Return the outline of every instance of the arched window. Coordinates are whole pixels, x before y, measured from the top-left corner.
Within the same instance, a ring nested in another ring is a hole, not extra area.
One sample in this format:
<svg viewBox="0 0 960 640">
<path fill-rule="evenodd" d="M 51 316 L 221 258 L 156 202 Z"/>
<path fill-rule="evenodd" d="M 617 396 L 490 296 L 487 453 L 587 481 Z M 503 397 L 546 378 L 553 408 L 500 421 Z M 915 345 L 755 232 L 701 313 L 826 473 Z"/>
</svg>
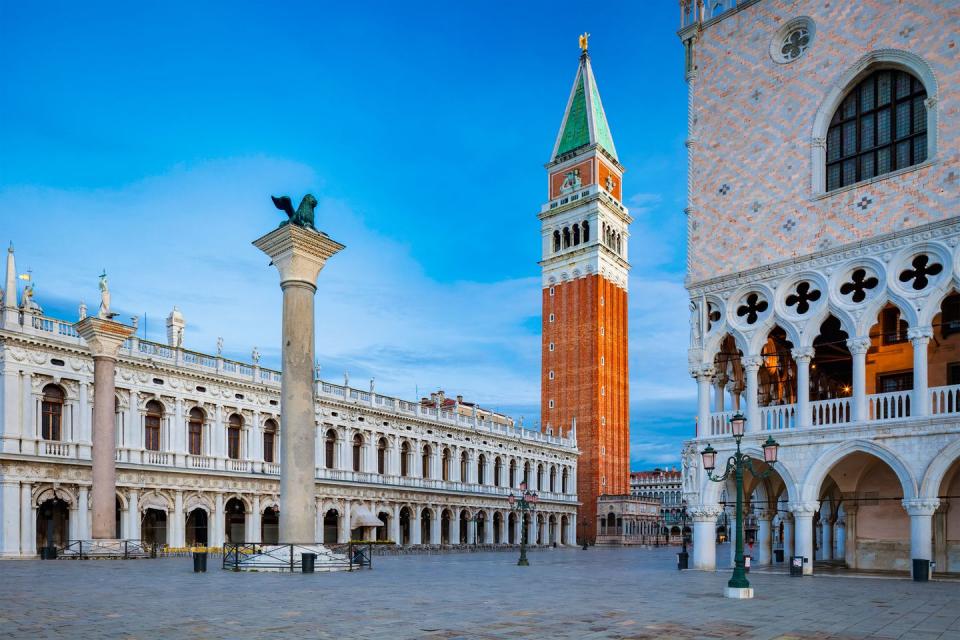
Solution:
<svg viewBox="0 0 960 640">
<path fill-rule="evenodd" d="M 536 486 L 536 490 L 542 490 L 543 482 L 543 465 L 539 463 L 537 467 Z"/>
<path fill-rule="evenodd" d="M 275 462 L 275 452 L 277 428 L 277 424 L 273 419 L 269 419 L 264 422 L 263 441 L 263 458 L 264 462 L 272 463 Z"/>
<path fill-rule="evenodd" d="M 478 458 L 477 465 L 477 484 L 481 485 L 485 484 L 485 473 L 484 475 L 486 459 L 484 455 L 480 454 Z"/>
<path fill-rule="evenodd" d="M 832 117 L 826 140 L 826 173 L 827 191 L 833 190 L 923 162 L 927 157 L 927 113 L 925 103 L 928 94 L 922 82 L 908 72 L 898 70 L 884 69 L 870 74 L 848 93 Z"/>
<path fill-rule="evenodd" d="M 555 492 L 556 472 L 556 468 L 551 465 L 549 476 L 549 492 Z"/>
<path fill-rule="evenodd" d="M 243 424 L 243 420 L 241 416 L 237 414 L 233 414 L 229 417 L 228 426 L 228 457 L 232 459 L 240 459 L 241 455 L 241 432 Z"/>
<path fill-rule="evenodd" d="M 516 461 L 511 459 L 509 466 L 509 487 L 516 487 Z"/>
<path fill-rule="evenodd" d="M 380 438 L 378 442 L 377 453 L 377 470 L 379 474 L 386 474 L 386 462 L 387 442 L 386 438 Z"/>
<path fill-rule="evenodd" d="M 571 239 L 570 230 L 568 226 L 563 229 L 563 248 L 565 249 L 571 247 Z"/>
<path fill-rule="evenodd" d="M 525 461 L 523 472 L 523 484 L 528 488 L 532 488 L 529 483 L 530 481 L 529 474 L 530 476 L 530 463 Z"/>
<path fill-rule="evenodd" d="M 565 494 L 568 492 L 568 469 L 564 468 L 562 472 L 561 481 L 561 492 Z"/>
<path fill-rule="evenodd" d="M 430 461 L 432 453 L 431 445 L 424 445 L 422 452 L 421 462 L 422 472 L 422 478 L 430 478 Z"/>
<path fill-rule="evenodd" d="M 441 471 L 442 475 L 442 479 L 446 481 L 450 479 L 450 473 L 451 453 L 449 448 L 444 448 L 442 454 L 442 467 Z"/>
<path fill-rule="evenodd" d="M 579 245 L 581 240 L 580 237 L 580 228 L 578 224 L 574 224 L 572 233 L 573 237 L 573 245 Z"/>
<path fill-rule="evenodd" d="M 41 435 L 44 440 L 58 441 L 62 439 L 62 428 L 63 410 L 65 394 L 59 386 L 51 384 L 43 388 L 42 406 Z"/>
<path fill-rule="evenodd" d="M 203 437 L 204 412 L 199 407 L 195 407 L 190 410 L 188 417 L 188 450 L 191 455 L 202 455 Z"/>
<path fill-rule="evenodd" d="M 146 407 L 144 441 L 144 448 L 153 451 L 160 451 L 160 440 L 161 422 L 163 415 L 163 407 L 158 401 L 152 400 L 147 403 Z"/>
<path fill-rule="evenodd" d="M 502 461 L 500 457 L 496 457 L 495 459 L 493 476 L 494 486 L 498 487 L 501 485 Z"/>
<path fill-rule="evenodd" d="M 460 478 L 461 482 L 468 482 L 469 477 L 468 466 L 468 455 L 465 451 L 461 453 L 460 462 Z"/>
<path fill-rule="evenodd" d="M 585 243 L 589 242 L 590 238 L 590 227 L 588 221 L 584 221 L 582 224 L 582 241 Z"/>
<path fill-rule="evenodd" d="M 622 252 L 622 236 L 619 232 L 616 236 L 616 250 L 617 254 L 621 254 Z"/>
<path fill-rule="evenodd" d="M 353 439 L 352 448 L 352 455 L 353 471 L 358 472 L 362 470 L 362 466 L 361 464 L 362 458 L 363 438 L 360 434 L 356 434 Z"/>
<path fill-rule="evenodd" d="M 400 475 L 406 478 L 409 474 L 409 466 L 410 446 L 408 442 L 403 442 L 400 451 Z"/>
<path fill-rule="evenodd" d="M 334 429 L 328 429 L 325 435 L 325 467 L 328 469 L 333 469 L 335 464 L 335 457 L 336 433 Z"/>
<path fill-rule="evenodd" d="M 555 230 L 553 233 L 553 249 L 555 253 L 561 249 L 561 235 L 559 230 Z"/>
</svg>

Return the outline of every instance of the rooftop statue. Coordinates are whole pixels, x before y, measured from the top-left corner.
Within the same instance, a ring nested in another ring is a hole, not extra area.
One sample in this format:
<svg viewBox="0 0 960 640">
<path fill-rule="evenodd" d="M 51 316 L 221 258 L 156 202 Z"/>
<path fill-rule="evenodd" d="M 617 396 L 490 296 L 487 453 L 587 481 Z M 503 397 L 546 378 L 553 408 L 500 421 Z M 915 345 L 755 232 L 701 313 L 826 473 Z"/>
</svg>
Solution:
<svg viewBox="0 0 960 640">
<path fill-rule="evenodd" d="M 99 277 L 99 287 L 101 294 L 101 300 L 98 312 L 98 318 L 103 319 L 111 320 L 118 314 L 110 312 L 111 296 L 108 284 L 106 271 L 104 270 Z"/>
<path fill-rule="evenodd" d="M 314 210 L 318 202 L 312 194 L 306 194 L 301 201 L 298 209 L 294 211 L 290 197 L 286 196 L 279 197 L 271 196 L 273 202 L 277 209 L 284 211 L 288 215 L 288 220 L 281 223 L 280 227 L 288 223 L 303 228 L 307 228 L 312 230 L 316 230 L 314 223 Z"/>
</svg>

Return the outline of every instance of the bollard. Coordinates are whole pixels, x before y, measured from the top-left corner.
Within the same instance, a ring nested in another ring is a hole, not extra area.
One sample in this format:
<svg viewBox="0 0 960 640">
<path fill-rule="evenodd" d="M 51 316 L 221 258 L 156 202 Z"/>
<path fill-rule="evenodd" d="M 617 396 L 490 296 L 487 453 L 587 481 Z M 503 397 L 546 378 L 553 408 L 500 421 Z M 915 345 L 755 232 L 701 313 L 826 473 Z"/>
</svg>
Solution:
<svg viewBox="0 0 960 640">
<path fill-rule="evenodd" d="M 309 573 L 314 573 L 315 565 L 317 554 L 313 553 L 302 553 L 302 573 L 306 574 Z"/>
<path fill-rule="evenodd" d="M 678 564 L 678 570 L 684 570 L 688 569 L 689 557 L 689 553 L 685 551 L 681 551 L 681 552 L 677 554 Z"/>
<path fill-rule="evenodd" d="M 207 568 L 207 552 L 193 552 L 193 571 L 196 573 L 202 572 L 206 572 Z"/>
<path fill-rule="evenodd" d="M 912 561 L 913 565 L 912 577 L 913 581 L 922 582 L 929 581 L 931 560 L 925 559 L 918 559 L 914 558 Z"/>
</svg>

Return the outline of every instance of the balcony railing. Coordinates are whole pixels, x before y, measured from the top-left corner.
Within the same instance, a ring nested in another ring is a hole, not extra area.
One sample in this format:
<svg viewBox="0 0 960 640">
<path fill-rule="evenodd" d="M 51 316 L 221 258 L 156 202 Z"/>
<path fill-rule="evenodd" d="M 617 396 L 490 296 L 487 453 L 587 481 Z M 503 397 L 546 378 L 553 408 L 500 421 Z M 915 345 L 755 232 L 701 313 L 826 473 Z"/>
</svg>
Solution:
<svg viewBox="0 0 960 640">
<path fill-rule="evenodd" d="M 906 420 L 916 416 L 911 413 L 915 392 L 909 390 L 866 395 L 866 420 L 883 423 Z M 854 398 L 844 397 L 810 402 L 810 428 L 826 427 L 850 423 L 854 421 L 853 404 Z M 799 415 L 797 404 L 758 407 L 761 431 L 795 429 L 799 427 Z M 960 385 L 930 388 L 929 393 L 929 416 L 960 415 Z M 726 435 L 730 433 L 729 420 L 735 411 L 724 411 L 711 413 L 708 435 Z"/>
</svg>

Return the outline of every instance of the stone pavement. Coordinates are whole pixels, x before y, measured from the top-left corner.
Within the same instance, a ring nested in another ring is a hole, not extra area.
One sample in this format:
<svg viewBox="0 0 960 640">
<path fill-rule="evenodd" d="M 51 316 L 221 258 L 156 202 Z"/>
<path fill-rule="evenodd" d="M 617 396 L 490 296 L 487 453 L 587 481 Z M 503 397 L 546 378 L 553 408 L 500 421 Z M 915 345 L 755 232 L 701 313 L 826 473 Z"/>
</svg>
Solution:
<svg viewBox="0 0 960 640">
<path fill-rule="evenodd" d="M 529 568 L 517 567 L 514 553 L 485 553 L 424 556 L 375 557 L 373 571 L 310 575 L 231 573 L 211 566 L 208 574 L 194 574 L 188 558 L 126 561 L 5 561 L 0 564 L 0 638 L 294 638 L 674 638 L 829 639 L 886 638 L 960 640 L 960 584 L 952 582 L 913 583 L 907 580 L 839 577 L 792 578 L 783 574 L 752 573 L 750 577 L 758 597 L 749 601 L 732 601 L 721 597 L 729 573 L 677 572 L 674 549 L 591 549 L 531 551 Z"/>
</svg>

